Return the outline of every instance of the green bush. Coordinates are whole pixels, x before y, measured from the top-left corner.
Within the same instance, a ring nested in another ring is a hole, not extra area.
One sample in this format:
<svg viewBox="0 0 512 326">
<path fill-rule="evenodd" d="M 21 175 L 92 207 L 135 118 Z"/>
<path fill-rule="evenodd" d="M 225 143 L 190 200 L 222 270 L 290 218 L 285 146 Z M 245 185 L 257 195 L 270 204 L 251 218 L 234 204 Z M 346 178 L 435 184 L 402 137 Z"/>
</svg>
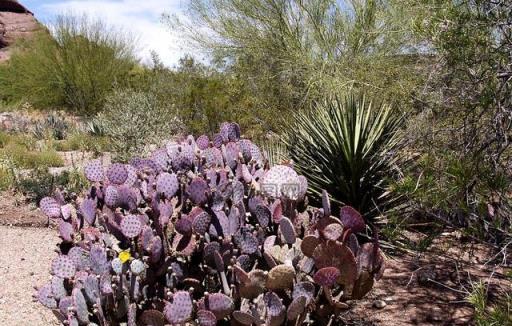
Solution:
<svg viewBox="0 0 512 326">
<path fill-rule="evenodd" d="M 42 167 L 60 167 L 64 165 L 64 162 L 60 155 L 53 149 L 35 150 L 30 149 L 20 144 L 11 143 L 0 149 L 0 157 L 2 157 L 11 160 L 16 167 L 24 169 L 30 169 Z"/>
<path fill-rule="evenodd" d="M 57 140 L 62 140 L 66 138 L 70 127 L 69 123 L 60 115 L 54 112 L 47 115 L 45 119 L 41 121 L 37 121 L 34 125 L 32 132 L 35 138 L 40 140 L 49 138 Z"/>
<path fill-rule="evenodd" d="M 28 149 L 34 149 L 35 147 L 35 140 L 28 135 L 24 134 L 15 133 L 11 133 L 4 131 L 0 131 L 0 148 L 2 148 L 10 144 L 16 144 L 24 147 Z"/>
<path fill-rule="evenodd" d="M 104 137 L 97 136 L 91 135 L 87 133 L 79 131 L 72 131 L 64 140 L 56 141 L 52 141 L 49 145 L 58 151 L 84 151 L 101 152 L 109 150 L 108 145 L 108 138 Z"/>
<path fill-rule="evenodd" d="M 393 110 L 391 106 L 374 103 L 362 95 L 349 95 L 342 98 L 335 97 L 315 104 L 310 110 L 296 114 L 286 129 L 286 142 L 290 158 L 294 161 L 298 172 L 307 177 L 311 193 L 318 199 L 321 195 L 323 189 L 327 190 L 337 204 L 346 204 L 355 207 L 368 217 L 375 216 L 378 212 L 377 208 L 385 210 L 392 201 L 392 197 L 384 196 L 388 187 L 388 180 L 398 159 L 395 150 L 400 141 L 398 132 L 402 119 Z"/>
<path fill-rule="evenodd" d="M 104 98 L 112 89 L 114 85 L 122 83 L 135 63 L 134 44 L 133 40 L 100 21 L 95 21 L 84 16 L 80 17 L 72 16 L 58 16 L 49 27 L 51 33 L 41 32 L 32 39 L 21 44 L 13 54 L 7 65 L 0 67 L 0 97 L 5 101 L 16 101 L 24 98 L 39 107 L 51 107 L 66 106 L 80 113 L 91 114 L 97 112 L 101 108 Z"/>
<path fill-rule="evenodd" d="M 172 108 L 161 104 L 153 94 L 149 93 L 144 93 L 131 90 L 117 90 L 107 98 L 103 111 L 96 118 L 97 123 L 100 124 L 106 136 L 110 141 L 110 147 L 113 153 L 114 158 L 121 160 L 126 160 L 133 156 L 133 153 L 145 153 L 148 149 L 148 144 L 160 145 L 163 139 L 167 139 L 181 131 L 181 124 L 174 114 Z"/>
<path fill-rule="evenodd" d="M 415 53 L 420 52 L 409 28 L 410 20 L 416 13 L 399 1 L 376 1 L 324 0 L 306 1 L 284 0 L 192 0 L 188 2 L 187 19 L 181 21 L 167 15 L 167 23 L 194 44 L 212 54 L 219 70 L 229 75 L 229 98 L 240 96 L 234 90 L 240 90 L 244 98 L 241 103 L 247 114 L 247 126 L 254 126 L 280 133 L 282 124 L 299 109 L 308 108 L 312 101 L 321 99 L 328 93 L 364 88 L 366 92 L 398 107 L 410 109 L 415 94 L 430 71 L 426 68 L 424 57 Z M 245 123 L 236 118 L 241 125 Z"/>
<path fill-rule="evenodd" d="M 82 173 L 77 170 L 65 171 L 56 176 L 49 173 L 47 169 L 43 168 L 37 168 L 24 175 L 18 176 L 18 179 L 14 185 L 14 190 L 21 192 L 30 202 L 39 203 L 41 199 L 49 194 L 54 192 L 56 188 L 61 188 L 66 190 L 69 192 L 79 193 L 87 187 L 88 183 Z"/>
<path fill-rule="evenodd" d="M 12 187 L 13 183 L 13 176 L 12 174 L 7 167 L 2 167 L 4 166 L 0 167 L 0 191 L 3 191 L 8 189 Z"/>
<path fill-rule="evenodd" d="M 512 296 L 510 293 L 506 293 L 498 298 L 497 302 L 490 302 L 488 295 L 488 286 L 481 281 L 471 283 L 472 288 L 466 299 L 475 309 L 475 323 L 477 326 L 512 325 Z"/>
</svg>

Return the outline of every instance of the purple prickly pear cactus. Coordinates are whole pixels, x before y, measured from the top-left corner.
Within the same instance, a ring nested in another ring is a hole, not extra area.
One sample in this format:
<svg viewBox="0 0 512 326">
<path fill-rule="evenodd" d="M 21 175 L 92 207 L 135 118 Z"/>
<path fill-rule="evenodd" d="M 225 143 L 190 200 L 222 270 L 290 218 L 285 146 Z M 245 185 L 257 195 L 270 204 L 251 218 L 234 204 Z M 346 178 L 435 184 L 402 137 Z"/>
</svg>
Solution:
<svg viewBox="0 0 512 326">
<path fill-rule="evenodd" d="M 297 174 L 291 165 L 270 166 L 257 145 L 242 137 L 237 123 L 225 123 L 210 140 L 206 135 L 183 138 L 149 154 L 149 158 L 133 158 L 129 164 L 114 163 L 104 170 L 101 160 L 94 160 L 85 165 L 85 174 L 91 185 L 82 198 L 67 198 L 60 193 L 41 199 L 40 208 L 45 215 L 59 223 L 58 231 L 62 242 L 59 246 L 59 254 L 51 263 L 52 280 L 39 289 L 35 297 L 46 307 L 55 311 L 63 322 L 69 325 L 104 325 L 115 324 L 155 326 L 191 324 L 205 326 L 230 323 L 238 325 L 302 325 L 307 320 L 327 325 L 330 313 L 334 318 L 348 306 L 344 301 L 362 299 L 383 275 L 386 263 L 377 241 L 360 244 L 356 234 L 366 228 L 362 216 L 352 207 L 342 207 L 339 219 L 333 216 L 328 193 L 322 195 L 322 208 L 309 207 L 307 199 L 307 178 Z"/>
</svg>

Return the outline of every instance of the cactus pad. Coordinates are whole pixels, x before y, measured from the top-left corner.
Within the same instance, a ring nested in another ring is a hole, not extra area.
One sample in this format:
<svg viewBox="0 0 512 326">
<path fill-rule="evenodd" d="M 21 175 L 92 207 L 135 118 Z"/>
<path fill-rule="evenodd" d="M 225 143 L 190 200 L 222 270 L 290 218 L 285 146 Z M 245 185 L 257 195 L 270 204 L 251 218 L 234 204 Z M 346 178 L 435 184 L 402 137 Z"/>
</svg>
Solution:
<svg viewBox="0 0 512 326">
<path fill-rule="evenodd" d="M 268 207 L 262 204 L 260 204 L 256 206 L 255 211 L 255 215 L 257 219 L 259 224 L 263 227 L 267 227 L 269 224 L 271 217 L 271 213 Z"/>
<path fill-rule="evenodd" d="M 61 255 L 56 258 L 52 261 L 52 272 L 57 276 L 63 278 L 72 278 L 75 274 L 76 270 L 76 266 L 71 258 L 65 255 Z"/>
<path fill-rule="evenodd" d="M 209 188 L 205 180 L 201 178 L 194 178 L 191 182 L 187 187 L 187 192 L 189 197 L 194 204 L 199 205 L 206 203 L 207 199 L 207 194 L 209 190 Z"/>
<path fill-rule="evenodd" d="M 115 258 L 111 261 L 111 265 L 112 269 L 115 273 L 119 275 L 122 273 L 123 269 L 123 263 L 120 258 Z"/>
<path fill-rule="evenodd" d="M 74 231 L 72 224 L 69 223 L 62 220 L 59 223 L 59 234 L 61 238 L 62 238 L 64 242 L 71 242 L 73 241 L 73 237 Z"/>
<path fill-rule="evenodd" d="M 240 248 L 242 253 L 245 254 L 253 254 L 258 250 L 259 242 L 257 238 L 252 234 L 249 232 L 242 232 L 241 234 L 237 235 L 235 235 L 234 239 L 237 244 Z"/>
<path fill-rule="evenodd" d="M 267 315 L 271 317 L 277 317 L 281 315 L 285 312 L 285 307 L 277 294 L 273 292 L 268 292 L 264 295 L 264 299 L 267 309 Z"/>
<path fill-rule="evenodd" d="M 135 215 L 129 215 L 125 217 L 124 217 L 120 225 L 122 233 L 128 238 L 133 238 L 137 237 L 140 233 L 142 229 L 142 224 L 139 218 Z"/>
<path fill-rule="evenodd" d="M 192 223 L 188 217 L 181 217 L 175 224 L 175 231 L 183 235 L 190 235 L 192 232 Z"/>
<path fill-rule="evenodd" d="M 293 198 L 298 197 L 299 187 L 299 182 L 297 173 L 293 169 L 288 166 L 284 165 L 276 165 L 266 172 L 266 173 L 261 184 L 262 191 L 269 197 L 278 198 L 282 196 L 289 198 Z"/>
<path fill-rule="evenodd" d="M 100 294 L 99 283 L 99 279 L 94 275 L 89 275 L 85 280 L 83 287 L 87 301 L 92 304 L 94 304 L 99 298 Z"/>
<path fill-rule="evenodd" d="M 288 218 L 283 216 L 280 220 L 279 224 L 281 235 L 282 233 L 283 237 L 288 244 L 294 244 L 296 240 L 296 234 L 295 229 L 292 223 Z"/>
<path fill-rule="evenodd" d="M 172 297 L 172 303 L 167 303 L 165 307 L 164 314 L 167 320 L 172 324 L 180 324 L 184 323 L 190 319 L 193 311 L 193 304 L 189 292 L 185 291 L 177 291 Z"/>
<path fill-rule="evenodd" d="M 39 206 L 41 210 L 47 217 L 52 218 L 59 218 L 61 215 L 61 205 L 53 198 L 49 197 L 45 197 L 40 201 Z"/>
<path fill-rule="evenodd" d="M 336 281 L 341 274 L 339 270 L 335 267 L 325 267 L 320 269 L 315 273 L 314 278 L 315 283 L 316 283 L 322 286 L 330 287 L 337 283 L 336 282 Z"/>
<path fill-rule="evenodd" d="M 155 310 L 147 310 L 142 313 L 142 314 L 139 319 L 142 324 L 146 326 L 164 326 L 165 322 L 165 318 L 161 311 Z"/>
<path fill-rule="evenodd" d="M 304 238 L 301 243 L 301 250 L 304 255 L 308 257 L 312 257 L 313 253 L 316 248 L 320 243 L 320 239 L 317 237 L 313 235 L 309 235 L 305 237 Z"/>
<path fill-rule="evenodd" d="M 128 172 L 124 164 L 119 163 L 115 163 L 111 165 L 110 165 L 106 172 L 107 179 L 112 183 L 118 185 L 124 184 L 128 177 Z"/>
<path fill-rule="evenodd" d="M 211 216 L 200 208 L 196 206 L 195 210 L 196 210 L 193 218 L 192 227 L 194 232 L 200 235 L 204 235 L 208 230 L 210 225 L 211 220 Z M 192 211 L 190 215 L 192 216 Z"/>
<path fill-rule="evenodd" d="M 138 259 L 134 259 L 130 264 L 130 270 L 131 270 L 133 274 L 138 275 L 142 274 L 145 270 L 145 266 L 143 262 L 142 261 Z"/>
<path fill-rule="evenodd" d="M 73 300 L 71 296 L 67 296 L 65 297 L 64 297 L 59 300 L 59 304 L 58 307 L 61 313 L 65 316 L 68 314 L 69 310 L 69 309 L 73 307 Z"/>
<path fill-rule="evenodd" d="M 76 313 L 76 316 L 79 322 L 84 324 L 88 324 L 89 322 L 89 314 L 86 301 L 84 295 L 83 295 L 81 290 L 77 288 L 76 288 L 72 291 L 72 295 L 73 303 Z"/>
<path fill-rule="evenodd" d="M 243 325 L 247 325 L 248 326 L 252 325 L 256 322 L 255 319 L 250 313 L 237 310 L 233 312 L 233 318 L 239 323 Z"/>
<path fill-rule="evenodd" d="M 206 150 L 209 146 L 209 139 L 207 135 L 201 135 L 196 139 L 196 143 L 199 149 L 202 150 Z"/>
<path fill-rule="evenodd" d="M 104 272 L 109 270 L 110 269 L 110 265 L 107 259 L 107 254 L 105 248 L 104 248 L 98 244 L 94 244 L 96 245 L 92 245 L 90 251 L 89 255 L 91 264 L 91 268 L 93 272 L 99 275 L 103 274 Z"/>
<path fill-rule="evenodd" d="M 84 168 L 84 173 L 87 179 L 92 182 L 100 182 L 104 180 L 104 176 L 103 167 L 102 163 L 100 159 L 95 159 L 97 160 L 92 160 L 87 163 Z"/>
<path fill-rule="evenodd" d="M 206 297 L 208 298 L 200 300 L 198 303 L 199 308 L 209 310 L 216 316 L 217 320 L 221 320 L 230 315 L 234 308 L 234 303 L 232 299 L 224 294 L 220 293 L 215 293 L 210 295 Z M 207 307 L 205 307 L 205 301 L 207 301 Z"/>
<path fill-rule="evenodd" d="M 295 276 L 295 271 L 292 266 L 284 265 L 277 265 L 269 271 L 266 286 L 267 288 L 272 290 L 285 289 L 292 289 Z"/>
<path fill-rule="evenodd" d="M 290 304 L 287 311 L 287 316 L 288 320 L 294 320 L 305 311 L 306 306 L 308 298 L 305 296 L 301 295 L 293 299 L 293 300 Z"/>
<path fill-rule="evenodd" d="M 300 282 L 295 284 L 293 288 L 292 294 L 292 298 L 295 299 L 301 296 L 305 296 L 308 300 L 308 301 L 314 298 L 315 294 L 315 286 L 313 283 L 306 281 L 302 282 Z"/>
<path fill-rule="evenodd" d="M 216 147 L 212 147 L 207 149 L 203 151 L 203 154 L 206 160 L 206 166 L 209 167 L 222 167 L 224 166 L 224 162 L 222 152 L 217 148 Z"/>
<path fill-rule="evenodd" d="M 54 309 L 57 308 L 57 302 L 52 292 L 52 288 L 51 284 L 46 284 L 38 290 L 37 297 L 39 302 L 46 307 L 50 309 Z"/>
<path fill-rule="evenodd" d="M 89 225 L 93 225 L 95 221 L 96 217 L 96 209 L 97 205 L 95 200 L 91 199 L 86 199 L 81 203 L 80 208 L 80 212 Z"/>
<path fill-rule="evenodd" d="M 365 228 L 365 223 L 363 218 L 360 213 L 353 208 L 349 206 L 345 206 L 340 209 L 340 219 L 345 227 L 351 229 L 353 233 L 363 232 Z"/>
<path fill-rule="evenodd" d="M 331 214 L 331 207 L 329 195 L 327 191 L 323 189 L 322 194 L 322 206 L 324 211 L 324 215 L 326 216 L 330 216 Z"/>
<path fill-rule="evenodd" d="M 171 174 L 166 172 L 159 174 L 156 181 L 156 187 L 157 193 L 161 194 L 167 198 L 171 198 L 172 197 L 176 194 L 179 189 L 179 183 L 177 178 L 175 174 Z"/>
<path fill-rule="evenodd" d="M 328 225 L 321 231 L 323 235 L 326 239 L 330 240 L 334 240 L 333 241 L 340 239 L 343 234 L 343 226 L 337 223 L 332 223 Z"/>
<path fill-rule="evenodd" d="M 117 190 L 115 186 L 110 185 L 106 188 L 105 193 L 105 195 L 104 200 L 106 205 L 111 208 L 115 208 L 118 204 L 119 200 L 119 195 Z"/>
</svg>

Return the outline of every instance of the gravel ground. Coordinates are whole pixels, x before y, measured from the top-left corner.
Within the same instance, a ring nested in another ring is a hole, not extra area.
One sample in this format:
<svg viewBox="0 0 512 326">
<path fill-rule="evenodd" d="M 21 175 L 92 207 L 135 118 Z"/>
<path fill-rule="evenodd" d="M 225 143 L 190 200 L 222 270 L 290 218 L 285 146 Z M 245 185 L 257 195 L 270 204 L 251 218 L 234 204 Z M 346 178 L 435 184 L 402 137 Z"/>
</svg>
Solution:
<svg viewBox="0 0 512 326">
<path fill-rule="evenodd" d="M 45 326 L 58 325 L 57 321 L 50 310 L 46 309 L 32 299 L 32 295 L 35 291 L 32 286 L 41 286 L 49 280 L 49 270 L 52 258 L 57 254 L 53 251 L 58 240 L 55 230 L 44 228 L 37 228 L 0 226 L 0 326 Z"/>
</svg>

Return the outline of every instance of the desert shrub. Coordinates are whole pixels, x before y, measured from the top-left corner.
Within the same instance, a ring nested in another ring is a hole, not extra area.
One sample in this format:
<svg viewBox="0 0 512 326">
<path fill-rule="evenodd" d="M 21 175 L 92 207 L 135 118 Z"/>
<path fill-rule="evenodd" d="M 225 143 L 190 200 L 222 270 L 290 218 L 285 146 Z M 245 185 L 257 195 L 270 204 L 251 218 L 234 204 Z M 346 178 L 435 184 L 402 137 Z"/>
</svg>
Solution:
<svg viewBox="0 0 512 326">
<path fill-rule="evenodd" d="M 192 45 L 213 54 L 214 62 L 220 70 L 227 73 L 235 85 L 249 94 L 246 98 L 249 104 L 241 107 L 254 111 L 255 118 L 274 132 L 280 132 L 282 123 L 298 109 L 308 107 L 312 101 L 322 99 L 325 94 L 365 87 L 366 91 L 401 108 L 409 108 L 415 94 L 427 73 L 425 57 L 417 54 L 418 45 L 409 26 L 409 22 L 416 13 L 399 1 L 376 1 L 322 0 L 308 1 L 286 0 L 279 1 L 267 0 L 191 0 L 188 5 L 187 18 L 181 21 L 175 17 L 167 17 L 169 25 L 180 32 Z"/>
<path fill-rule="evenodd" d="M 0 148 L 2 148 L 11 144 L 14 144 L 22 146 L 29 149 L 34 149 L 35 147 L 35 142 L 33 138 L 26 134 L 15 133 L 11 133 L 1 130 L 0 131 Z"/>
<path fill-rule="evenodd" d="M 65 139 L 70 128 L 69 124 L 63 117 L 56 113 L 52 112 L 45 117 L 42 121 L 36 121 L 33 127 L 32 132 L 33 136 L 38 140 L 51 138 L 57 140 L 61 140 Z"/>
<path fill-rule="evenodd" d="M 97 153 L 104 152 L 109 150 L 109 140 L 107 137 L 95 136 L 85 132 L 78 130 L 74 130 L 73 132 L 69 133 L 66 139 L 59 141 L 55 141 L 51 142 L 51 146 L 58 151 L 91 151 Z"/>
<path fill-rule="evenodd" d="M 18 175 L 15 182 L 12 185 L 12 189 L 23 194 L 28 201 L 35 203 L 39 203 L 42 198 L 53 192 L 57 189 L 62 189 L 70 193 L 80 193 L 87 184 L 87 181 L 81 172 L 77 171 L 78 170 L 65 171 L 57 175 L 50 174 L 46 168 L 37 168 L 27 173 Z"/>
<path fill-rule="evenodd" d="M 159 61 L 158 57 L 154 58 L 152 68 L 142 72 L 136 82 L 132 81 L 132 88 L 144 92 L 149 92 L 155 95 L 159 102 L 166 104 L 171 103 L 176 113 L 183 123 L 189 133 L 203 132 L 211 136 L 217 131 L 217 126 L 227 118 L 234 119 L 239 122 L 245 133 L 253 139 L 261 139 L 268 130 L 278 129 L 279 123 L 272 106 L 256 104 L 255 97 L 248 85 L 247 81 L 238 78 L 235 73 L 214 65 L 206 65 L 185 55 L 174 69 L 165 68 Z"/>
<path fill-rule="evenodd" d="M 12 161 L 15 166 L 19 168 L 26 169 L 41 167 L 61 167 L 64 163 L 62 159 L 54 149 L 48 148 L 37 148 L 35 140 L 30 136 L 22 134 L 13 134 L 4 132 L 0 132 L 0 158 L 6 159 Z"/>
<path fill-rule="evenodd" d="M 512 153 L 510 138 L 512 134 L 512 95 L 510 67 L 512 63 L 510 53 L 512 42 L 508 21 L 512 4 L 506 1 L 448 1 L 444 2 L 411 0 L 406 3 L 420 14 L 415 24 L 416 30 L 428 45 L 425 49 L 432 59 L 430 77 L 422 92 L 418 94 L 417 115 L 411 115 L 408 128 L 410 140 L 409 153 L 419 153 L 413 169 L 403 169 L 408 181 L 406 195 L 418 214 L 446 222 L 498 244 L 505 239 L 510 239 L 512 203 L 509 194 L 511 190 L 512 178 L 511 169 Z"/>
<path fill-rule="evenodd" d="M 32 150 L 18 144 L 10 144 L 0 149 L 0 156 L 12 160 L 17 167 L 24 169 L 28 169 L 42 167 L 60 167 L 64 165 L 64 162 L 60 155 L 53 149 L 36 150 Z"/>
<path fill-rule="evenodd" d="M 10 189 L 13 183 L 13 176 L 12 174 L 7 167 L 1 166 L 0 167 L 0 190 L 2 191 Z"/>
<path fill-rule="evenodd" d="M 471 289 L 466 299 L 475 309 L 475 324 L 479 326 L 508 325 L 512 325 L 512 296 L 510 293 L 506 293 L 498 298 L 494 303 L 489 300 L 489 288 L 483 281 L 471 283 Z"/>
<path fill-rule="evenodd" d="M 135 152 L 143 153 L 148 150 L 148 145 L 159 145 L 164 139 L 168 139 L 175 135 L 181 131 L 181 124 L 174 113 L 173 108 L 159 102 L 153 94 L 140 92 L 131 90 L 117 90 L 107 98 L 102 112 L 96 118 L 97 123 L 99 124 L 110 141 L 110 147 L 115 158 L 126 161 Z"/>
<path fill-rule="evenodd" d="M 290 161 L 290 156 L 288 152 L 286 144 L 280 141 L 280 136 L 276 135 L 271 135 L 264 140 L 259 142 L 261 144 L 261 148 L 264 154 L 270 165 L 284 164 L 282 163 Z"/>
<path fill-rule="evenodd" d="M 355 207 L 365 215 L 375 215 L 377 208 L 384 209 L 393 199 L 384 195 L 388 187 L 387 178 L 391 176 L 398 157 L 395 151 L 399 142 L 399 129 L 402 118 L 389 105 L 376 103 L 364 96 L 352 94 L 341 98 L 335 97 L 318 103 L 310 110 L 301 112 L 294 116 L 292 122 L 286 128 L 286 142 L 289 156 L 295 163 L 297 171 L 308 177 L 310 191 L 318 201 L 324 189 L 331 193 L 336 204 L 348 204 Z"/>
<path fill-rule="evenodd" d="M 44 306 L 53 310 L 63 323 L 129 324 L 152 325 L 210 325 L 238 323 L 249 324 L 283 325 L 289 323 L 301 325 L 311 321 L 320 324 L 337 323 L 341 313 L 357 300 L 362 298 L 382 275 L 385 265 L 377 240 L 360 245 L 355 234 L 365 229 L 363 217 L 353 208 L 344 206 L 339 219 L 331 217 L 329 196 L 324 192 L 323 208 L 319 209 L 306 206 L 307 181 L 287 165 L 267 166 L 259 148 L 247 139 L 241 139 L 238 124 L 224 123 L 211 144 L 206 134 L 195 138 L 191 136 L 179 143 L 170 143 L 152 153 L 148 159 L 134 158 L 129 164 L 115 163 L 105 168 L 99 160 L 92 161 L 84 168 L 91 185 L 83 199 L 66 201 L 60 192 L 41 200 L 40 208 L 48 217 L 58 221 L 60 237 L 59 254 L 52 262 L 52 280 L 38 290 L 37 297 Z"/>
<path fill-rule="evenodd" d="M 51 33 L 41 32 L 32 39 L 21 44 L 5 67 L 1 67 L 0 80 L 0 95 L 4 100 L 13 101 L 25 99 L 39 107 L 57 107 L 64 106 L 70 108 L 79 113 L 90 114 L 98 111 L 102 106 L 104 98 L 113 88 L 115 84 L 121 84 L 135 63 L 134 48 L 134 42 L 132 38 L 98 20 L 93 20 L 83 16 L 59 16 L 48 27 Z"/>
</svg>

